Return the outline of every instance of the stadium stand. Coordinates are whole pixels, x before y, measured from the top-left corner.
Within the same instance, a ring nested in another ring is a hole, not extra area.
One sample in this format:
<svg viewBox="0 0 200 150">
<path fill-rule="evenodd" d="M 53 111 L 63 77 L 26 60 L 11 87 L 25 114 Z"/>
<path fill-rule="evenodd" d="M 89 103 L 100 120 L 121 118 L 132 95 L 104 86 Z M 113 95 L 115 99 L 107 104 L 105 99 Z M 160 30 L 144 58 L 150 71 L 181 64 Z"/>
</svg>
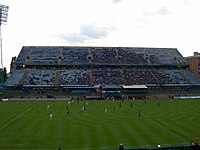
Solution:
<svg viewBox="0 0 200 150">
<path fill-rule="evenodd" d="M 119 69 L 112 69 L 108 68 L 108 69 L 103 68 L 102 70 L 101 68 L 97 70 L 92 70 L 92 83 L 95 85 L 119 85 L 123 83 L 123 78 Z"/>
<path fill-rule="evenodd" d="M 156 74 L 156 77 L 162 82 L 160 83 L 167 84 L 188 84 L 188 81 L 187 83 L 186 79 L 183 78 L 183 75 L 182 77 L 178 70 L 177 71 L 175 70 L 157 70 L 155 76 Z"/>
<path fill-rule="evenodd" d="M 199 85 L 199 79 L 193 74 L 188 70 L 180 70 L 180 72 L 183 76 L 184 78 L 188 78 L 189 80 L 192 84 L 193 85 Z"/>
<path fill-rule="evenodd" d="M 10 87 L 18 86 L 20 82 L 20 81 L 22 78 L 25 71 L 23 70 L 16 70 L 12 73 L 12 77 L 8 78 L 10 79 L 8 81 L 7 79 L 6 86 L 12 86 Z"/>
<path fill-rule="evenodd" d="M 174 66 L 172 65 L 179 66 L 187 66 L 188 64 L 187 62 L 176 49 L 162 48 L 142 48 L 120 47 L 50 47 L 46 46 L 42 47 L 36 46 L 26 46 L 22 48 L 22 49 L 15 63 L 18 65 L 34 65 L 45 64 L 49 65 L 53 64 L 57 65 L 61 64 L 65 65 L 72 64 L 85 64 L 90 63 L 95 64 L 99 64 L 103 65 L 104 64 L 121 65 L 125 64 L 144 65 L 165 65 Z M 60 58 L 60 63 L 59 61 Z"/>
<path fill-rule="evenodd" d="M 55 79 L 55 71 L 51 70 L 30 70 L 28 73 L 28 74 L 23 84 L 26 85 L 53 85 L 53 83 Z"/>
<path fill-rule="evenodd" d="M 154 75 L 152 73 L 150 69 L 132 69 L 128 68 L 130 69 L 125 69 L 123 70 L 124 78 L 126 82 L 125 81 L 125 85 L 134 85 L 137 84 L 135 85 L 145 84 L 143 85 L 150 84 L 157 84 L 159 83 L 156 79 Z"/>
<path fill-rule="evenodd" d="M 14 63 L 15 69 L 5 83 L 6 90 L 13 89 L 23 89 L 28 86 L 29 89 L 38 88 L 45 88 L 50 87 L 58 89 L 65 92 L 70 90 L 65 89 L 68 86 L 85 86 L 108 85 L 114 85 L 118 86 L 127 85 L 146 85 L 150 91 L 152 88 L 163 89 L 164 87 L 171 88 L 176 87 L 182 89 L 191 89 L 193 86 L 200 87 L 200 80 L 188 70 L 188 63 L 178 51 L 176 48 L 148 48 L 126 47 L 85 47 L 63 46 L 24 46 L 19 54 L 19 55 Z"/>
<path fill-rule="evenodd" d="M 90 84 L 89 77 L 89 72 L 85 70 L 61 70 L 60 77 L 60 85 L 88 85 Z"/>
</svg>

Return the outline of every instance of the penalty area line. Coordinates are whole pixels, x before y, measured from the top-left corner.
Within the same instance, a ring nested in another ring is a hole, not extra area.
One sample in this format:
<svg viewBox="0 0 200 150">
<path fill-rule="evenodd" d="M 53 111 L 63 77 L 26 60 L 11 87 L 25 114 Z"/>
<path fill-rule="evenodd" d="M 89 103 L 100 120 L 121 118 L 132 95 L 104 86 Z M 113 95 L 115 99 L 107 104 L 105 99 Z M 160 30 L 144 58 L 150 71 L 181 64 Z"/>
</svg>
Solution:
<svg viewBox="0 0 200 150">
<path fill-rule="evenodd" d="M 160 127 L 161 128 L 162 128 L 170 133 L 174 135 L 183 141 L 187 143 L 189 142 L 187 141 L 180 136 L 175 133 L 172 131 L 168 129 L 162 125 L 158 123 L 149 117 L 145 115 L 141 114 L 141 116 L 143 116 L 148 119 L 152 121 L 155 125 Z M 133 110 L 137 112 L 137 111 L 134 107 Z"/>
<path fill-rule="evenodd" d="M 86 147 L 84 148 L 69 148 L 72 150 L 93 150 L 95 148 L 91 148 L 87 147 L 89 148 Z M 96 149 L 102 150 L 106 150 L 115 149 L 115 147 L 101 147 Z M 117 145 L 117 147 L 118 147 L 118 146 Z"/>
<path fill-rule="evenodd" d="M 36 105 L 33 105 L 33 106 L 29 108 L 22 113 L 12 120 L 10 121 L 6 124 L 1 127 L 0 126 L 0 130 L 1 130 L 6 127 L 10 124 L 18 119 L 28 112 L 33 109 Z"/>
<path fill-rule="evenodd" d="M 180 136 L 175 133 L 172 131 L 163 126 L 155 121 L 149 118 L 148 119 L 150 120 L 155 124 L 160 127 L 164 129 L 177 137 L 183 141 L 187 143 L 189 142 L 187 141 Z"/>
</svg>

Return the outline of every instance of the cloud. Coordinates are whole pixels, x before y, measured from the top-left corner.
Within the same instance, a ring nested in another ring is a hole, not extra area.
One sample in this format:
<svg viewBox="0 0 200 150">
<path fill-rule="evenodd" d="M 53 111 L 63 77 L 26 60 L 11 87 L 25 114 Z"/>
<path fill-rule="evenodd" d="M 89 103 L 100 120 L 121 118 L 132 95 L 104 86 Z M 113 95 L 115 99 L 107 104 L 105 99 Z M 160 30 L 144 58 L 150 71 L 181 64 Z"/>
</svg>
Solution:
<svg viewBox="0 0 200 150">
<path fill-rule="evenodd" d="M 91 39 L 98 39 L 102 37 L 104 37 L 108 35 L 108 32 L 104 29 L 102 27 L 102 29 L 98 27 L 96 27 L 92 25 L 82 25 L 80 28 L 80 34 L 82 34 L 82 35 L 87 37 Z"/>
<path fill-rule="evenodd" d="M 75 43 L 80 43 L 80 44 L 85 42 L 87 39 L 87 38 L 83 36 L 79 33 L 69 33 L 67 34 L 59 34 L 58 37 L 63 40 L 66 41 L 67 41 L 74 44 Z"/>
<path fill-rule="evenodd" d="M 148 11 L 147 12 L 146 10 L 142 12 L 143 16 L 147 17 L 146 16 L 148 17 L 149 16 L 155 15 L 155 13 Z"/>
<path fill-rule="evenodd" d="M 136 28 L 142 28 L 149 23 L 149 20 L 147 18 L 141 17 L 143 18 L 136 18 L 134 19 Z"/>
<path fill-rule="evenodd" d="M 170 14 L 170 13 L 167 8 L 168 7 L 163 6 L 159 8 L 156 13 L 158 15 L 163 15 L 161 16 L 166 15 Z"/>
<path fill-rule="evenodd" d="M 67 41 L 71 43 L 79 43 L 81 44 L 86 42 L 87 41 L 95 39 L 98 39 L 108 36 L 109 32 L 104 28 L 97 27 L 93 25 L 81 25 L 80 28 L 80 32 L 76 32 L 64 34 L 59 34 L 58 37 L 63 40 Z"/>
<path fill-rule="evenodd" d="M 145 10 L 142 12 L 143 16 L 147 17 L 150 16 L 162 16 L 167 15 L 171 13 L 168 9 L 167 7 L 163 6 L 161 7 L 155 11 L 147 11 Z"/>
<path fill-rule="evenodd" d="M 186 0 L 182 0 L 183 2 L 183 4 L 188 5 L 190 3 Z"/>
<path fill-rule="evenodd" d="M 114 4 L 116 4 L 122 1 L 123 0 L 112 0 Z"/>
</svg>

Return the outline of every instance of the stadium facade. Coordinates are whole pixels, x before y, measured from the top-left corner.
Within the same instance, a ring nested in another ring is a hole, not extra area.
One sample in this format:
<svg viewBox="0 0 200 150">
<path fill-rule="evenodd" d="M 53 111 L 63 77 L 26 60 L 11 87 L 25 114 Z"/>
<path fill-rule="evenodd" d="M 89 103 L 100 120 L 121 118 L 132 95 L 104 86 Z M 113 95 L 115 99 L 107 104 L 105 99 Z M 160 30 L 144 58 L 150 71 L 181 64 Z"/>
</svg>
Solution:
<svg viewBox="0 0 200 150">
<path fill-rule="evenodd" d="M 184 91 L 186 92 L 195 89 L 199 90 L 200 80 L 193 73 L 189 71 L 189 65 L 185 58 L 181 55 L 177 49 L 173 48 L 154 48 L 120 47 L 86 47 L 64 46 L 24 46 L 16 59 L 12 64 L 12 70 L 11 75 L 5 83 L 5 89 L 8 97 L 28 96 L 45 97 L 60 97 L 70 95 L 79 95 L 92 98 L 112 97 L 119 98 L 123 96 L 142 98 L 144 98 L 157 90 L 162 91 L 166 90 L 176 92 Z M 125 95 L 122 91 L 126 91 Z"/>
<path fill-rule="evenodd" d="M 200 79 L 200 53 L 196 52 L 194 52 L 194 56 L 186 57 L 187 62 L 188 60 L 189 66 L 189 70 Z"/>
</svg>

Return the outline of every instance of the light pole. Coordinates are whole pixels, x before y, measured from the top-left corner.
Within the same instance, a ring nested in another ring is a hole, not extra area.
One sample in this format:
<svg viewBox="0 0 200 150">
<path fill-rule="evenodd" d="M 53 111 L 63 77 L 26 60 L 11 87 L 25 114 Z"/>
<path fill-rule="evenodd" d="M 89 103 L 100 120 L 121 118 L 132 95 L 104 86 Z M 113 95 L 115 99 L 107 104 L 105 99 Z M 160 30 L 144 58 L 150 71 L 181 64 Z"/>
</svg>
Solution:
<svg viewBox="0 0 200 150">
<path fill-rule="evenodd" d="M 1 58 L 0 63 L 0 68 L 3 69 L 3 60 L 2 45 L 2 37 L 1 30 L 1 26 L 6 24 L 7 22 L 8 12 L 9 6 L 4 5 L 0 4 L 0 56 L 1 54 L 0 58 L 1 56 L 0 60 Z"/>
<path fill-rule="evenodd" d="M 2 39 L 1 26 L 6 24 L 7 22 L 8 12 L 9 6 L 4 5 L 0 4 L 0 68 L 1 80 L 0 82 L 3 83 L 4 83 L 4 79 L 5 81 L 4 76 L 5 74 L 3 66 L 3 60 L 2 45 Z"/>
</svg>

